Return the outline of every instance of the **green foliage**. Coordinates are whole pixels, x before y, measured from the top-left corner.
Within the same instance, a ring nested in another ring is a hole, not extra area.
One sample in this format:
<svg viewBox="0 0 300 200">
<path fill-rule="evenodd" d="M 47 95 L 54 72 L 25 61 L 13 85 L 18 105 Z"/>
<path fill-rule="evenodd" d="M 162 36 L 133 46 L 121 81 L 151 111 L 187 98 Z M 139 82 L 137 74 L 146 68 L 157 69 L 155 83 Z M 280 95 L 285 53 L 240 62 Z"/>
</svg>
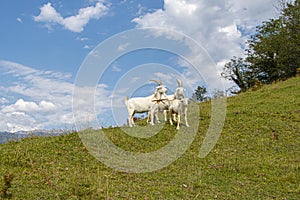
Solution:
<svg viewBox="0 0 300 200">
<path fill-rule="evenodd" d="M 230 62 L 225 65 L 222 75 L 223 77 L 233 81 L 244 91 L 250 88 L 256 80 L 260 81 L 263 83 L 269 84 L 278 80 L 285 80 L 296 75 L 296 71 L 300 64 L 300 1 L 296 0 L 289 3 L 281 2 L 281 15 L 276 19 L 271 19 L 262 23 L 263 24 L 257 27 L 256 32 L 248 41 L 248 49 L 246 49 L 246 58 L 244 59 L 240 58 L 238 59 L 234 57 Z"/>
<path fill-rule="evenodd" d="M 205 100 L 206 100 L 206 96 L 205 96 L 207 92 L 207 88 L 206 90 L 205 86 L 199 86 L 195 89 L 195 93 L 194 91 L 192 98 L 193 99 L 197 101 L 202 102 Z"/>
<path fill-rule="evenodd" d="M 150 173 L 138 174 L 116 171 L 109 168 L 91 156 L 76 133 L 53 137 L 33 137 L 0 145 L 1 158 L 0 163 L 0 177 L 10 174 L 15 174 L 8 190 L 8 198 L 15 199 L 133 199 L 292 199 L 299 199 L 300 191 L 300 169 L 299 165 L 300 159 L 300 78 L 293 78 L 286 81 L 264 86 L 256 91 L 248 91 L 227 99 L 227 115 L 223 131 L 216 145 L 208 155 L 202 159 L 198 158 L 200 146 L 207 132 L 211 118 L 211 102 L 200 103 L 200 114 L 191 116 L 199 120 L 199 128 L 195 140 L 183 156 L 166 168 Z M 153 137 L 146 139 L 127 136 L 120 128 L 113 128 L 105 129 L 105 134 L 116 145 L 129 151 L 150 152 L 163 146 L 176 135 L 176 127 L 165 124 L 161 132 Z M 5 187 L 3 179 L 0 183 L 0 189 Z M 138 130 L 147 127 L 141 125 Z M 86 130 L 87 135 L 93 130 Z M 156 128 L 150 125 L 146 128 Z"/>
<path fill-rule="evenodd" d="M 293 3 L 282 3 L 281 16 L 277 19 L 272 19 L 263 23 L 262 25 L 257 27 L 257 33 L 248 41 L 249 45 L 249 49 L 247 51 L 247 62 L 251 63 L 251 69 L 257 79 L 265 83 L 270 83 L 277 80 L 285 80 L 290 77 L 295 76 L 296 70 L 300 65 L 300 61 L 299 57 L 300 51 L 300 7 L 299 0 L 298 0 Z"/>
<path fill-rule="evenodd" d="M 230 62 L 226 63 L 221 74 L 222 77 L 234 82 L 238 87 L 239 85 L 240 90 L 243 92 L 247 90 L 251 87 L 252 87 L 255 79 L 252 74 L 250 69 L 249 68 L 249 64 L 242 58 L 233 57 Z"/>
</svg>

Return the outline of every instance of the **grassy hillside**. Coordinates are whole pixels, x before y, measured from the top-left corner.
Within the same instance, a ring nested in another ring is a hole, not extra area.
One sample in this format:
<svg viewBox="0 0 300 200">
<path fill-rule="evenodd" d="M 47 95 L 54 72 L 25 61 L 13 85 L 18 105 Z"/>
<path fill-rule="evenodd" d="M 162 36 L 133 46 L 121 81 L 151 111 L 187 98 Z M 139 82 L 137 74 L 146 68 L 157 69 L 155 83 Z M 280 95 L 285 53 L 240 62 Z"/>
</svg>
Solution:
<svg viewBox="0 0 300 200">
<path fill-rule="evenodd" d="M 250 91 L 228 99 L 227 104 L 227 115 L 224 129 L 218 142 L 209 155 L 202 159 L 198 157 L 200 145 L 203 140 L 210 121 L 210 103 L 201 103 L 200 108 L 200 115 L 199 128 L 196 138 L 189 149 L 183 156 L 166 168 L 150 173 L 136 174 L 116 171 L 109 168 L 91 156 L 76 133 L 55 137 L 40 138 L 36 137 L 25 139 L 19 142 L 11 142 L 0 146 L 1 157 L 0 162 L 0 200 L 5 198 L 12 199 L 300 199 L 300 78 L 293 78 L 287 81 L 263 87 L 257 91 Z M 173 138 L 176 132 L 174 127 L 167 124 L 160 133 L 148 139 L 137 139 L 129 136 L 125 136 L 119 128 L 114 128 L 105 130 L 106 135 L 117 145 L 128 150 L 151 151 L 164 145 Z"/>
</svg>

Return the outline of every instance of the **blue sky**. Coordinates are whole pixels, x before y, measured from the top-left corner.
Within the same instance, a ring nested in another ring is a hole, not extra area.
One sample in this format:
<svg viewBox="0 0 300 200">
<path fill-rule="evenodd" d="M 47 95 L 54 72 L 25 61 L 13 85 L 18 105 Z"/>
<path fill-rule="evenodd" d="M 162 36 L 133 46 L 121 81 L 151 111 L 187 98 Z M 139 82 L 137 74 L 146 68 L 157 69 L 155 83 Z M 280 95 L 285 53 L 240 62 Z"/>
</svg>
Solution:
<svg viewBox="0 0 300 200">
<path fill-rule="evenodd" d="M 244 43 L 255 30 L 255 26 L 262 22 L 276 16 L 275 2 L 271 0 L 262 1 L 214 0 L 210 1 L 200 0 L 158 0 L 148 1 L 126 0 L 82 0 L 72 1 L 58 0 L 28 1 L 5 0 L 1 2 L 0 17 L 0 131 L 12 131 L 42 129 L 75 129 L 72 105 L 73 91 L 78 73 L 97 53 L 102 44 L 110 38 L 125 31 L 137 28 L 154 27 L 163 28 L 144 31 L 145 38 L 152 41 L 177 45 L 180 51 L 170 52 L 160 49 L 160 44 L 156 44 L 158 48 L 146 48 L 127 51 L 134 42 L 134 37 L 129 41 L 123 40 L 116 44 L 116 48 L 111 50 L 117 53 L 119 57 L 113 60 L 109 66 L 101 66 L 103 59 L 96 60 L 100 68 L 106 67 L 105 73 L 98 76 L 99 80 L 95 86 L 88 89 L 93 89 L 95 100 L 93 111 L 98 119 L 98 125 L 122 124 L 122 119 L 126 120 L 126 114 L 114 120 L 112 107 L 125 108 L 121 101 L 124 96 L 150 95 L 156 85 L 147 81 L 151 77 L 162 80 L 171 94 L 176 86 L 175 78 L 182 78 L 190 96 L 197 84 L 214 85 L 214 80 L 209 76 L 210 72 L 217 73 L 232 56 L 239 56 L 243 54 Z M 124 77 L 129 82 L 137 81 L 139 85 L 135 90 L 125 88 L 118 85 Z M 200 76 L 193 68 L 193 63 L 202 67 Z M 192 40 L 202 47 L 194 48 Z M 225 87 L 230 87 L 232 83 L 224 82 Z M 126 33 L 118 37 L 127 37 Z M 141 37 L 139 45 L 143 46 Z M 140 69 L 145 70 L 141 74 Z M 85 120 L 89 120 L 87 114 Z"/>
</svg>

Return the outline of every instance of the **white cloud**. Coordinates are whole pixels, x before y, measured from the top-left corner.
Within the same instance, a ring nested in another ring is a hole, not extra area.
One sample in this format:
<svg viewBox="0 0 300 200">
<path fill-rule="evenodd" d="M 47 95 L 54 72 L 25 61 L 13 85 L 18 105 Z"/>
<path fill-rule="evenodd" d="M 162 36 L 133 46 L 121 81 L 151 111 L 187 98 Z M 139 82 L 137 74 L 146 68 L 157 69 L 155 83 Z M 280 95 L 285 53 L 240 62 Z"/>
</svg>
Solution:
<svg viewBox="0 0 300 200">
<path fill-rule="evenodd" d="M 56 108 L 56 106 L 51 102 L 44 101 L 40 101 L 39 104 L 34 103 L 36 102 L 24 101 L 23 99 L 19 99 L 16 103 L 5 107 L 1 110 L 1 112 L 6 113 L 24 112 L 29 113 L 42 112 L 42 113 L 54 111 Z"/>
<path fill-rule="evenodd" d="M 50 2 L 46 3 L 48 4 L 43 5 L 40 9 L 41 12 L 40 13 L 38 16 L 34 16 L 34 20 L 38 22 L 56 23 L 62 24 L 63 22 L 63 17 L 58 13 L 57 12 L 55 8 L 54 8 Z"/>
<path fill-rule="evenodd" d="M 120 72 L 122 69 L 116 65 L 115 64 L 112 68 L 112 71 L 115 72 Z"/>
<path fill-rule="evenodd" d="M 89 45 L 84 45 L 84 47 L 82 48 L 87 49 L 91 49 L 93 47 Z"/>
<path fill-rule="evenodd" d="M 165 0 L 165 9 L 171 11 L 170 14 L 174 16 L 181 16 L 179 15 L 188 16 L 193 16 L 199 6 L 197 3 L 192 2 L 188 2 L 184 0 Z"/>
<path fill-rule="evenodd" d="M 207 49 L 214 59 L 217 62 L 223 59 L 241 53 L 240 43 L 244 41 L 243 34 L 238 30 L 238 26 L 242 26 L 246 29 L 254 27 L 260 21 L 266 20 L 273 16 L 274 16 L 274 9 L 272 6 L 273 1 L 271 0 L 263 1 L 255 0 L 250 3 L 243 1 L 232 0 L 230 1 L 225 0 L 215 1 L 193 0 L 164 0 L 164 9 L 149 13 L 133 20 L 140 27 L 144 27 L 159 26 L 173 29 L 186 34 L 190 36 L 201 44 Z"/>
<path fill-rule="evenodd" d="M 23 23 L 23 20 L 22 19 L 18 17 L 17 20 L 19 23 Z"/>
<path fill-rule="evenodd" d="M 0 104 L 5 104 L 9 102 L 5 97 L 1 97 L 0 100 Z"/>
<path fill-rule="evenodd" d="M 71 76 L 67 73 L 37 70 L 20 64 L 8 61 L 0 60 L 0 77 L 8 81 L 0 83 L 0 94 L 4 94 L 10 97 L 10 98 L 1 97 L 0 100 L 3 105 L 0 106 L 0 131 L 13 131 L 26 130 L 43 129 L 64 128 L 69 127 L 74 128 L 74 124 L 72 106 L 72 101 L 74 85 L 70 80 Z M 110 94 L 106 87 L 107 86 L 99 85 L 95 94 L 93 93 L 97 98 L 95 104 L 95 108 L 98 113 L 103 113 L 109 105 L 109 96 Z M 88 92 L 95 92 L 95 88 L 78 88 L 85 94 Z M 94 112 L 94 110 L 89 111 L 89 114 Z M 86 99 L 82 98 L 83 103 Z"/>
<path fill-rule="evenodd" d="M 93 127 L 97 128 L 97 117 L 100 115 L 105 115 L 111 107 L 111 91 L 107 90 L 107 85 L 103 84 L 99 84 L 95 87 L 87 86 L 77 86 L 74 88 L 73 105 L 73 112 L 74 118 L 76 122 L 76 126 L 80 129 L 84 129 L 86 128 Z"/>
<path fill-rule="evenodd" d="M 212 0 L 208 1 L 204 0 L 164 0 L 164 8 L 151 12 L 131 20 L 137 24 L 137 27 L 160 27 L 181 32 L 192 38 L 205 48 L 215 63 L 220 63 L 230 59 L 234 56 L 241 56 L 243 53 L 243 45 L 251 32 L 255 31 L 255 26 L 263 21 L 276 16 L 273 0 L 268 0 L 264 1 L 258 0 L 249 1 L 227 0 Z M 190 61 L 200 60 L 199 52 L 189 44 L 186 45 L 190 47 L 190 53 L 186 57 Z M 156 34 L 164 34 L 169 36 L 170 31 L 163 32 L 159 30 Z M 221 70 L 222 66 L 217 65 L 217 70 Z M 184 73 L 188 75 L 188 70 Z"/>
<path fill-rule="evenodd" d="M 117 48 L 118 53 L 119 52 L 121 52 L 125 51 L 130 44 L 131 43 L 123 43 L 125 44 L 120 44 Z"/>
<path fill-rule="evenodd" d="M 161 80 L 164 84 L 168 84 L 173 85 L 175 82 L 176 84 L 176 79 L 180 78 L 178 77 L 179 76 L 173 73 L 165 73 L 157 72 L 153 74 L 157 77 L 154 79 Z"/>
<path fill-rule="evenodd" d="M 43 125 L 37 121 L 31 116 L 27 114 L 24 112 L 18 112 L 4 113 L 0 112 L 0 121 L 1 119 L 0 127 L 0 131 L 4 131 L 15 132 L 22 130 L 23 131 L 30 131 L 36 129 L 42 129 L 43 127 Z"/>
<path fill-rule="evenodd" d="M 145 13 L 146 9 L 147 11 L 146 7 L 144 7 L 140 4 L 137 5 L 138 10 L 136 14 L 138 15 L 136 16 L 143 15 L 141 14 Z"/>
<path fill-rule="evenodd" d="M 34 129 L 39 129 L 42 127 L 37 124 L 35 119 L 30 116 L 23 113 L 13 112 L 15 113 L 6 113 L 4 114 L 0 113 L 1 124 L 0 125 L 0 130 L 8 131 L 12 132 L 16 132 L 21 130 L 24 131 L 30 131 Z"/>
<path fill-rule="evenodd" d="M 76 40 L 82 41 L 86 41 L 90 39 L 86 37 L 77 37 Z"/>
<path fill-rule="evenodd" d="M 140 80 L 141 80 L 141 79 L 140 75 L 139 77 L 133 77 L 130 79 L 130 83 L 135 83 Z"/>
<path fill-rule="evenodd" d="M 62 25 L 65 28 L 71 31 L 76 32 L 81 32 L 84 30 L 84 26 L 88 24 L 91 19 L 98 19 L 107 14 L 108 8 L 108 6 L 104 4 L 103 0 L 99 0 L 95 5 L 96 6 L 91 6 L 79 9 L 77 14 L 72 16 L 66 17 L 64 18 L 60 13 L 59 14 L 49 1 L 48 3 L 43 5 L 40 9 L 40 13 L 38 16 L 34 16 L 34 20 L 37 22 L 45 22 L 47 27 L 50 29 L 51 25 L 58 24 Z"/>
</svg>

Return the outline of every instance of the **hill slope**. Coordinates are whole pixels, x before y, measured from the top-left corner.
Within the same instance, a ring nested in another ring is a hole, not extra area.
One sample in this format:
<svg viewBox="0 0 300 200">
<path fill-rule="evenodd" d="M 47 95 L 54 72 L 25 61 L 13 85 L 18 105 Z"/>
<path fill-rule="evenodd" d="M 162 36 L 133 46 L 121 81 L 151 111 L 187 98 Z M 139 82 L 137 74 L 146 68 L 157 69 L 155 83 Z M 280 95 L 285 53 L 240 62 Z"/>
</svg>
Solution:
<svg viewBox="0 0 300 200">
<path fill-rule="evenodd" d="M 250 91 L 228 99 L 227 104 L 227 115 L 225 125 L 221 136 L 217 144 L 207 157 L 202 159 L 198 157 L 199 149 L 209 124 L 210 116 L 210 103 L 201 103 L 200 111 L 199 131 L 189 150 L 179 159 L 166 168 L 152 173 L 138 174 L 114 171 L 98 161 L 89 154 L 76 133 L 56 137 L 38 138 L 40 137 L 27 138 L 19 142 L 11 142 L 0 146 L 1 157 L 0 164 L 0 198 L 23 199 L 300 199 L 300 78 L 293 78 L 286 81 L 264 87 L 257 91 Z M 150 151 L 163 145 L 173 138 L 175 133 L 175 127 L 167 124 L 159 134 L 153 138 L 139 140 L 128 136 L 124 136 L 119 128 L 105 130 L 108 137 L 118 146 L 131 149 L 141 149 L 146 148 Z M 4 183 L 4 176 L 14 175 L 10 187 Z"/>
</svg>

